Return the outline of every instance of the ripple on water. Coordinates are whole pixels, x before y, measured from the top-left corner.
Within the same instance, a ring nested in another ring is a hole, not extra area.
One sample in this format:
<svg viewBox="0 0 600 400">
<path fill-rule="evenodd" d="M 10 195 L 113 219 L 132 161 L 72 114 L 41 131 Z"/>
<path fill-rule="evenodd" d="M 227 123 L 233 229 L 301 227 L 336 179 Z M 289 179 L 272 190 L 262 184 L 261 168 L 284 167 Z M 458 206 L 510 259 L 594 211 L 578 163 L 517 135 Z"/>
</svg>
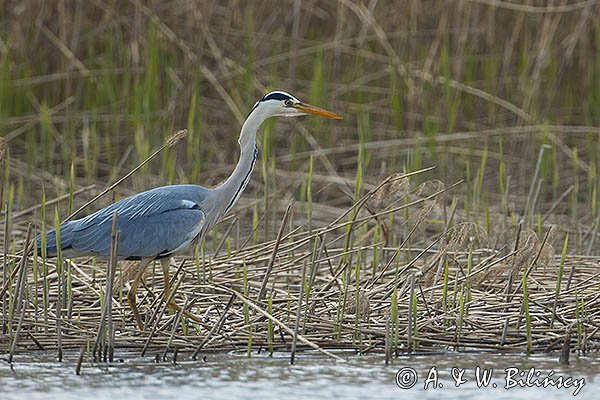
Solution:
<svg viewBox="0 0 600 400">
<path fill-rule="evenodd" d="M 288 354 L 277 354 L 273 357 L 258 354 L 251 359 L 235 354 L 207 355 L 207 361 L 154 364 L 153 357 L 142 358 L 129 354 L 122 355 L 124 362 L 109 365 L 84 363 L 81 377 L 74 374 L 77 354 L 68 355 L 63 363 L 54 362 L 50 355 L 17 355 L 12 369 L 4 362 L 0 363 L 0 381 L 3 400 L 48 399 L 60 398 L 65 400 L 88 398 L 113 400 L 160 399 L 210 398 L 215 399 L 253 399 L 266 396 L 270 398 L 298 397 L 307 398 L 385 399 L 390 398 L 443 400 L 457 397 L 487 400 L 491 398 L 528 398 L 544 396 L 545 400 L 559 399 L 572 396 L 572 389 L 538 388 L 525 388 L 503 389 L 504 368 L 513 367 L 525 370 L 533 367 L 542 372 L 542 379 L 553 369 L 557 375 L 585 378 L 586 384 L 576 399 L 594 398 L 599 386 L 597 382 L 600 375 L 600 360 L 597 356 L 577 359 L 569 366 L 559 366 L 555 357 L 479 354 L 451 354 L 403 357 L 394 360 L 394 365 L 385 366 L 380 356 L 351 356 L 348 363 L 337 363 L 329 359 L 311 355 L 300 355 L 295 366 L 290 365 Z M 454 387 L 451 372 L 452 367 L 467 369 L 465 375 L 473 374 L 476 366 L 483 368 L 494 368 L 498 388 L 479 388 L 471 381 L 458 388 Z M 401 390 L 395 383 L 396 372 L 403 366 L 410 366 L 418 372 L 419 382 L 411 389 Z M 435 365 L 444 388 L 423 390 L 423 383 L 428 371 Z"/>
</svg>

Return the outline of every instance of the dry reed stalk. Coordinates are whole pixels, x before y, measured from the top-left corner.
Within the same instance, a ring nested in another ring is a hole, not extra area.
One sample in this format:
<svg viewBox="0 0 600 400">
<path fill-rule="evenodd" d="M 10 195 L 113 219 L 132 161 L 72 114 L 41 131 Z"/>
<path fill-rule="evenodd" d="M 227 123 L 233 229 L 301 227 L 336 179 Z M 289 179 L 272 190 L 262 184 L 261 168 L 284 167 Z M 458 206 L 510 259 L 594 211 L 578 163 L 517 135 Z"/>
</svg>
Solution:
<svg viewBox="0 0 600 400">
<path fill-rule="evenodd" d="M 111 235 L 110 258 L 108 264 L 108 270 L 106 282 L 106 296 L 105 305 L 107 312 L 107 329 L 109 362 L 113 362 L 115 333 L 113 322 L 113 309 L 112 305 L 113 293 L 113 286 L 118 256 L 118 251 L 119 237 L 120 233 L 117 228 L 118 213 L 115 211 L 112 224 Z"/>
<path fill-rule="evenodd" d="M 41 122 L 41 116 L 40 114 L 26 123 L 15 129 L 4 136 L 6 143 L 10 142 L 29 130 L 33 128 Z M 75 96 L 70 96 L 48 110 L 48 115 L 51 116 L 65 109 L 75 101 Z"/>
<path fill-rule="evenodd" d="M 146 320 L 145 327 L 153 323 L 156 328 L 160 320 L 160 316 L 164 315 L 163 307 L 159 306 L 160 302 L 165 301 L 168 306 L 174 297 L 174 293 L 169 293 L 169 302 L 166 302 L 166 291 L 163 290 L 161 295 L 156 297 L 151 307 L 153 311 L 149 318 Z M 169 284 L 172 288 L 174 284 L 178 279 L 179 275 L 183 270 L 186 260 L 184 259 L 179 265 L 177 269 L 171 278 Z"/>
<path fill-rule="evenodd" d="M 4 137 L 0 137 L 0 205 L 4 204 L 4 189 L 5 179 L 4 179 L 6 168 L 6 154 L 7 146 L 6 141 Z"/>
<path fill-rule="evenodd" d="M 13 307 L 9 317 L 12 321 L 12 318 L 15 312 L 21 312 L 22 301 L 25 294 L 25 282 L 27 275 L 27 270 L 26 272 L 28 257 L 22 256 L 17 268 L 15 269 L 14 273 L 18 273 L 17 281 L 15 285 L 16 289 L 13 296 Z M 27 250 L 30 246 L 32 231 L 32 224 L 30 223 L 28 227 L 26 238 L 24 244 L 24 252 L 27 252 Z"/>
<path fill-rule="evenodd" d="M 500 0 L 470 0 L 470 1 L 487 5 L 496 8 L 502 8 L 523 13 L 545 14 L 554 13 L 567 13 L 587 8 L 597 4 L 597 0 L 583 0 L 569 4 L 549 5 L 537 5 L 523 4 Z"/>
<path fill-rule="evenodd" d="M 86 347 L 82 346 L 80 348 L 78 360 L 76 366 L 75 373 L 78 377 L 81 373 L 82 365 L 85 352 L 85 348 Z"/>
<path fill-rule="evenodd" d="M 62 326 L 62 314 L 60 304 L 60 300 L 59 302 L 57 298 L 56 305 L 56 318 L 55 322 L 56 332 L 56 338 L 57 360 L 62 363 L 63 353 L 63 349 Z"/>
<path fill-rule="evenodd" d="M 162 356 L 162 360 L 166 362 L 166 358 L 169 349 L 171 345 L 176 332 L 180 323 L 185 310 L 187 309 L 190 303 L 190 298 L 186 295 L 184 304 L 180 310 L 179 310 L 173 323 L 173 327 Z M 174 354 L 174 363 L 176 357 Z M 177 348 L 174 350 L 177 351 Z"/>
<path fill-rule="evenodd" d="M 174 300 L 175 295 L 181 284 L 184 280 L 185 276 L 185 271 L 181 276 L 175 283 L 172 287 L 168 297 L 166 297 L 163 305 L 158 313 L 149 320 L 151 321 L 155 321 L 150 332 L 142 350 L 141 356 L 144 356 L 150 344 L 152 339 L 158 328 L 159 323 L 162 316 L 164 315 L 172 301 Z"/>
<path fill-rule="evenodd" d="M 220 318 L 218 320 L 213 326 L 206 336 L 198 346 L 192 355 L 192 359 L 196 359 L 199 353 L 214 335 L 218 334 L 222 327 L 229 310 L 233 304 L 236 297 L 235 294 L 232 294 L 224 309 L 221 314 Z"/>
<path fill-rule="evenodd" d="M 390 326 L 390 318 L 388 317 L 385 321 L 385 331 L 384 350 L 384 354 L 385 364 L 388 365 L 390 361 L 391 355 L 391 339 L 390 335 L 391 331 Z"/>
<path fill-rule="evenodd" d="M 116 210 L 113 215 L 111 234 L 111 241 L 109 261 L 106 267 L 106 281 L 104 295 L 104 306 L 101 311 L 100 322 L 97 333 L 92 352 L 95 359 L 98 354 L 98 359 L 101 359 L 101 354 L 104 348 L 108 347 L 108 354 L 111 363 L 114 352 L 114 333 L 112 319 L 112 283 L 114 279 L 114 270 L 116 269 L 118 246 L 118 239 L 117 222 L 118 216 Z M 103 342 L 106 335 L 107 344 Z M 105 330 L 106 324 L 109 327 Z"/>
<path fill-rule="evenodd" d="M 571 331 L 572 330 L 568 329 L 564 336 L 562 349 L 561 350 L 559 358 L 559 363 L 563 365 L 569 365 L 570 348 L 571 336 Z"/>
<path fill-rule="evenodd" d="M 2 333 L 6 334 L 8 327 L 10 319 L 8 318 L 7 297 L 8 293 L 4 288 L 8 288 L 9 283 L 8 268 L 8 255 L 9 231 L 9 223 L 8 202 L 5 207 L 4 234 L 3 262 L 2 283 L 2 289 L 0 292 L 0 299 L 2 303 Z"/>
<path fill-rule="evenodd" d="M 240 300 L 282 328 L 291 335 L 294 335 L 294 331 L 286 325 L 260 308 L 260 307 L 244 297 L 242 294 L 234 290 L 231 290 Z M 344 359 L 320 347 L 316 344 L 307 339 L 302 335 L 298 334 L 297 337 L 300 341 L 318 351 L 335 359 L 335 360 L 344 362 Z"/>
<path fill-rule="evenodd" d="M 27 279 L 26 266 L 26 257 L 23 257 L 20 267 L 19 280 L 18 278 L 14 297 L 16 301 L 13 300 L 13 311 L 16 309 L 20 314 L 18 324 L 11 345 L 8 360 L 9 364 L 12 364 L 14 355 L 23 324 L 27 306 L 27 299 L 24 297 Z M 29 224 L 28 229 L 27 238 L 25 242 L 25 249 L 28 248 L 31 236 L 32 224 Z M 12 319 L 12 314 L 10 318 Z"/>
<path fill-rule="evenodd" d="M 293 207 L 293 202 L 290 202 L 287 207 L 279 229 L 271 255 L 261 286 L 258 296 L 258 301 L 261 301 L 264 297 L 266 290 L 267 283 L 273 267 L 282 238 L 291 211 Z"/>
<path fill-rule="evenodd" d="M 32 213 L 42 208 L 42 204 L 36 204 L 36 205 L 15 213 L 12 216 L 13 219 L 19 218 Z M 67 194 L 62 195 L 52 199 L 45 202 L 46 207 L 59 203 L 70 198 L 71 194 L 67 193 Z M 94 189 L 97 185 L 93 184 L 76 190 L 72 194 L 72 196 L 77 196 L 84 193 Z"/>
<path fill-rule="evenodd" d="M 304 296 L 304 286 L 306 283 L 306 274 L 307 262 L 304 262 L 303 265 L 301 277 L 297 303 L 296 310 L 296 315 L 294 327 L 294 331 L 292 342 L 290 360 L 290 364 L 294 364 L 295 360 L 296 348 L 298 337 L 300 324 L 300 320 L 302 308 L 302 300 Z"/>
</svg>

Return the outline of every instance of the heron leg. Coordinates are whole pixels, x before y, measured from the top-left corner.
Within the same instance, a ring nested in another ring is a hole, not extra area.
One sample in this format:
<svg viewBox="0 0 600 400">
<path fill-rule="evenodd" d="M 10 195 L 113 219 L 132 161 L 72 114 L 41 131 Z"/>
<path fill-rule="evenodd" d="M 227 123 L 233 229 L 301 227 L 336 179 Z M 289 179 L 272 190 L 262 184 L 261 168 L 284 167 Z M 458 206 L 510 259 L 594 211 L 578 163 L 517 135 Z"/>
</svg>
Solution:
<svg viewBox="0 0 600 400">
<path fill-rule="evenodd" d="M 136 293 L 138 289 L 145 271 L 152 259 L 142 258 L 138 267 L 138 270 L 135 277 L 127 296 L 128 302 L 139 330 L 141 331 L 145 329 L 144 328 L 136 303 Z"/>
<path fill-rule="evenodd" d="M 165 258 L 160 260 L 163 271 L 164 279 L 164 296 L 165 302 L 169 297 L 171 288 L 170 285 L 169 270 L 171 258 Z M 201 323 L 203 319 L 186 310 L 183 310 L 183 315 L 197 322 Z M 169 303 L 169 308 L 178 312 L 182 310 L 182 307 L 180 306 L 172 299 Z"/>
</svg>

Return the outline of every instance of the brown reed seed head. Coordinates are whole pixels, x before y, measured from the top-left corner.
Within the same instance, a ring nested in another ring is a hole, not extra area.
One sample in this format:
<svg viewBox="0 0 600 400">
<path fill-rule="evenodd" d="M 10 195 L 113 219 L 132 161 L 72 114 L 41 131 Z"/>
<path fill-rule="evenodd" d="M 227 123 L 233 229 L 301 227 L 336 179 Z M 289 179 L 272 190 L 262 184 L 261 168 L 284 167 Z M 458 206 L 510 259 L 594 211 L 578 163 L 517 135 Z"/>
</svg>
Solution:
<svg viewBox="0 0 600 400">
<path fill-rule="evenodd" d="M 410 180 L 406 177 L 393 177 L 388 179 L 390 180 L 377 190 L 369 201 L 369 206 L 376 210 L 382 210 L 405 196 L 410 191 Z"/>
<path fill-rule="evenodd" d="M 168 137 L 165 142 L 166 143 L 168 147 L 172 147 L 180 141 L 187 137 L 188 133 L 188 129 L 183 129 L 178 131 L 177 131 Z"/>
</svg>

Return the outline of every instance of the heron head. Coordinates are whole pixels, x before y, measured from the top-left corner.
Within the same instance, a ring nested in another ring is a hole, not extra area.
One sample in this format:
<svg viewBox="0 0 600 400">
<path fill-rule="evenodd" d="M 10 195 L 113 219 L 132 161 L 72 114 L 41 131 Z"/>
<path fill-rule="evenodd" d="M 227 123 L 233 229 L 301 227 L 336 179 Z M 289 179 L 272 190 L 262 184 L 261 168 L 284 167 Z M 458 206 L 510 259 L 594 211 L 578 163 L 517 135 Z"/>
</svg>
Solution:
<svg viewBox="0 0 600 400">
<path fill-rule="evenodd" d="M 336 114 L 312 105 L 302 102 L 292 95 L 282 91 L 274 91 L 267 94 L 255 104 L 251 112 L 260 107 L 266 111 L 272 116 L 294 117 L 304 115 L 316 115 L 334 119 L 342 119 L 342 117 Z"/>
</svg>

